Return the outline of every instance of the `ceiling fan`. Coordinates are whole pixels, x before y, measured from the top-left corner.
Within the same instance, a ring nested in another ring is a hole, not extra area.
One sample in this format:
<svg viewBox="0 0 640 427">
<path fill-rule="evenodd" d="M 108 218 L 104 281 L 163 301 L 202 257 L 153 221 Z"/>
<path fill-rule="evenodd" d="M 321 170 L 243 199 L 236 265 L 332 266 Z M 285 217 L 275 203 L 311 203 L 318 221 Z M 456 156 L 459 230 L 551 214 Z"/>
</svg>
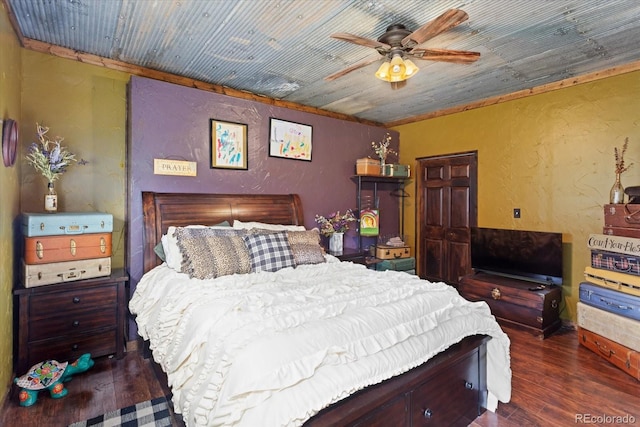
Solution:
<svg viewBox="0 0 640 427">
<path fill-rule="evenodd" d="M 409 58 L 457 63 L 472 63 L 480 57 L 480 53 L 476 52 L 431 48 L 424 47 L 427 41 L 467 20 L 469 15 L 460 9 L 451 9 L 412 32 L 401 24 L 395 24 L 388 27 L 385 33 L 376 40 L 370 39 L 347 33 L 334 33 L 329 37 L 376 49 L 385 59 L 383 63 L 375 74 L 379 79 L 390 82 L 394 88 L 401 86 L 409 78 L 415 75 L 419 69 Z M 325 77 L 325 80 L 332 81 L 353 71 L 366 66 L 380 59 L 379 57 L 373 57 L 358 62 L 345 69 Z"/>
</svg>

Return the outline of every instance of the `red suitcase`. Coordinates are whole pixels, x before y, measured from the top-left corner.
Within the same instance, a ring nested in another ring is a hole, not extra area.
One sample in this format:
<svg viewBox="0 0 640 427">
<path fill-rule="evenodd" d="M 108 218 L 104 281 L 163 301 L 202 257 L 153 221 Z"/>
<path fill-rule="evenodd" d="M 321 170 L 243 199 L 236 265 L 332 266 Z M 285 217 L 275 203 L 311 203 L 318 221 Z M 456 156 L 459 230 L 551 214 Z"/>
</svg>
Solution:
<svg viewBox="0 0 640 427">
<path fill-rule="evenodd" d="M 629 237 L 636 238 L 640 238 L 640 228 L 618 227 L 605 226 L 603 229 L 603 234 L 614 236 Z"/>
<path fill-rule="evenodd" d="M 112 233 L 98 233 L 71 235 L 25 237 L 24 260 L 26 264 L 39 264 L 88 259 L 111 257 L 112 252 Z"/>
<path fill-rule="evenodd" d="M 604 206 L 604 221 L 605 227 L 639 228 L 640 228 L 640 204 L 608 204 Z"/>
</svg>

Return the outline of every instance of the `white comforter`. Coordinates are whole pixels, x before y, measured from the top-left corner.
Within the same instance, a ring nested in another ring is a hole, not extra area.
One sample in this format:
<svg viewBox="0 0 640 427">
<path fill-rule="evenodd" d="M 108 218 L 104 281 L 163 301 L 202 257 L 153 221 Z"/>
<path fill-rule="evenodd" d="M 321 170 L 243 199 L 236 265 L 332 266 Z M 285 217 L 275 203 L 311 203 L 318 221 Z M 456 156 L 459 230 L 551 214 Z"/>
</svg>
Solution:
<svg viewBox="0 0 640 427">
<path fill-rule="evenodd" d="M 181 413 L 188 426 L 278 426 L 299 425 L 323 408 L 366 386 L 377 383 L 415 367 L 469 335 L 486 334 L 494 338 L 487 343 L 489 408 L 494 411 L 498 401 L 509 402 L 511 390 L 509 339 L 500 328 L 484 302 L 471 303 L 460 297 L 453 287 L 440 283 L 431 283 L 408 274 L 394 271 L 378 272 L 350 262 L 338 262 L 336 258 L 327 255 L 328 263 L 289 268 L 273 273 L 257 273 L 221 277 L 214 280 L 192 280 L 162 264 L 143 276 L 130 302 L 130 310 L 135 314 L 140 336 L 149 340 L 154 359 L 167 374 L 176 412 Z"/>
</svg>

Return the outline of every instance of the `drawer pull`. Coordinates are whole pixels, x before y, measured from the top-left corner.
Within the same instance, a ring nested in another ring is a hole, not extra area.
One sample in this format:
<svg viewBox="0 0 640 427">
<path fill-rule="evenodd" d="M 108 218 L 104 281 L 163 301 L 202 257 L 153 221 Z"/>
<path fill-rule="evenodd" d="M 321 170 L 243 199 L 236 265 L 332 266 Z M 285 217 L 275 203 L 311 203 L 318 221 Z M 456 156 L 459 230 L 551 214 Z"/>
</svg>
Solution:
<svg viewBox="0 0 640 427">
<path fill-rule="evenodd" d="M 423 414 L 425 418 L 429 419 L 431 418 L 433 414 L 431 409 L 427 408 L 428 409 L 425 409 Z"/>
<path fill-rule="evenodd" d="M 465 388 L 470 390 L 473 389 L 473 383 L 466 381 L 465 382 Z"/>
<path fill-rule="evenodd" d="M 74 344 L 72 347 L 72 350 L 76 351 L 76 349 L 77 351 L 79 347 L 78 344 Z"/>
<path fill-rule="evenodd" d="M 495 288 L 491 291 L 491 295 L 494 300 L 499 300 L 501 297 L 501 293 L 500 289 L 496 288 Z"/>
<path fill-rule="evenodd" d="M 80 324 L 81 323 L 77 320 L 76 320 L 72 322 L 72 326 L 74 327 L 78 327 Z"/>
<path fill-rule="evenodd" d="M 73 301 L 74 304 L 76 304 L 80 303 L 80 298 L 78 297 L 74 297 L 72 301 Z"/>
</svg>

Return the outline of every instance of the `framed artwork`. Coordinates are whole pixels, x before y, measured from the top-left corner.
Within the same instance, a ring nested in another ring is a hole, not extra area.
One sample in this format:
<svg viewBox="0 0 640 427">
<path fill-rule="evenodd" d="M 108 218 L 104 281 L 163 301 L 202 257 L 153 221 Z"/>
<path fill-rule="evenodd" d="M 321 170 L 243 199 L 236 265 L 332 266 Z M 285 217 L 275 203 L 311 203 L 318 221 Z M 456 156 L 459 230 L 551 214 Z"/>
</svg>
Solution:
<svg viewBox="0 0 640 427">
<path fill-rule="evenodd" d="M 269 147 L 269 156 L 274 157 L 279 157 L 307 161 L 311 161 L 312 149 L 312 126 L 283 120 L 274 118 L 270 118 Z"/>
<path fill-rule="evenodd" d="M 379 236 L 379 211 L 376 209 L 364 209 L 360 211 L 360 235 L 365 236 Z"/>
<path fill-rule="evenodd" d="M 211 151 L 211 161 L 210 168 L 218 168 L 248 170 L 248 161 L 247 125 L 239 123 L 229 122 L 210 119 Z"/>
</svg>

